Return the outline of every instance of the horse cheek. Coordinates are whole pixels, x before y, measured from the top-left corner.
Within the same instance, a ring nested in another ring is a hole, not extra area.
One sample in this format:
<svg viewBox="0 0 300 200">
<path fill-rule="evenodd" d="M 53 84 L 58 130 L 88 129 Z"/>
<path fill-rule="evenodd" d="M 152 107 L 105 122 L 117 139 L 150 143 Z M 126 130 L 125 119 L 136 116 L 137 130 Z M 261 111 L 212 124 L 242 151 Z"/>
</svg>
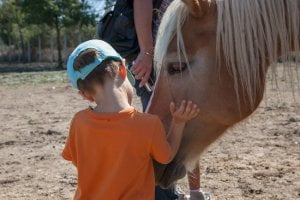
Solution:
<svg viewBox="0 0 300 200">
<path fill-rule="evenodd" d="M 151 98 L 146 112 L 157 115 L 162 121 L 167 132 L 168 128 L 171 119 L 170 110 L 170 104 L 172 100 L 172 97 L 170 92 L 165 78 L 161 76 L 165 75 L 161 75 L 157 81 Z"/>
</svg>

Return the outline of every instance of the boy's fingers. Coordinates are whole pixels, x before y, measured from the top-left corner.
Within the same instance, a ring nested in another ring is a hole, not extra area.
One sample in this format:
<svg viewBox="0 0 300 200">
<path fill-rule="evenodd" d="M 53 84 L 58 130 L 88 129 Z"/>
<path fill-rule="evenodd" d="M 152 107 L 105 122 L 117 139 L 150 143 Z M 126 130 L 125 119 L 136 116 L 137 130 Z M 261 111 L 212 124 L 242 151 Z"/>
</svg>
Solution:
<svg viewBox="0 0 300 200">
<path fill-rule="evenodd" d="M 192 110 L 192 101 L 189 101 L 187 104 L 187 105 L 184 112 L 185 114 L 189 114 Z"/>
<path fill-rule="evenodd" d="M 178 110 L 176 111 L 180 114 L 182 114 L 184 112 L 186 104 L 186 102 L 184 99 L 181 103 L 181 104 Z"/>
<path fill-rule="evenodd" d="M 196 111 L 199 110 L 198 106 L 195 104 L 192 106 L 192 111 L 198 112 Z"/>
<path fill-rule="evenodd" d="M 200 114 L 200 109 L 198 107 L 195 114 L 195 117 L 198 116 L 199 112 Z"/>
<path fill-rule="evenodd" d="M 192 118 L 193 118 L 198 115 L 199 109 L 197 105 L 196 104 L 192 104 L 194 105 L 191 105 L 191 109 L 189 113 L 186 114 L 188 115 Z"/>
<path fill-rule="evenodd" d="M 196 117 L 199 113 L 200 110 L 198 109 L 193 109 L 191 112 L 191 116 L 194 117 Z"/>
<path fill-rule="evenodd" d="M 170 104 L 170 111 L 172 115 L 174 114 L 175 110 L 175 104 L 176 103 L 172 102 Z"/>
</svg>

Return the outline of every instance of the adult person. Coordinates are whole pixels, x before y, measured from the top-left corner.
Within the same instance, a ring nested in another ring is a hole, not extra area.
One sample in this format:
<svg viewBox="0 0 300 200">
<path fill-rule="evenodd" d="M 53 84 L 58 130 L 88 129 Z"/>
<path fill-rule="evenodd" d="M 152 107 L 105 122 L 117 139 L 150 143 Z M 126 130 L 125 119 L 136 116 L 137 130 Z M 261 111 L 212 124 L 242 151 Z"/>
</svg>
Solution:
<svg viewBox="0 0 300 200">
<path fill-rule="evenodd" d="M 193 171 L 192 172 L 188 172 L 188 180 L 190 196 L 190 200 L 209 200 L 210 198 L 209 194 L 202 191 L 201 192 L 200 185 L 200 169 L 199 162 L 197 162 Z"/>
<path fill-rule="evenodd" d="M 145 84 L 147 84 L 151 78 L 151 75 L 153 71 L 153 55 L 154 43 L 156 36 L 157 31 L 162 17 L 167 8 L 173 0 L 162 0 L 161 5 L 158 12 L 158 17 L 153 20 L 153 0 L 133 0 L 134 18 L 135 25 L 140 51 L 131 69 L 135 77 L 138 81 L 138 86 L 136 89 L 138 94 L 141 98 L 144 110 L 147 106 L 152 93 L 146 89 Z M 195 168 L 192 172 L 188 173 L 188 179 L 190 191 L 190 200 L 205 200 L 205 195 L 200 189 L 200 168 L 198 163 Z M 169 200 L 179 198 L 175 194 L 173 189 L 165 190 L 161 189 L 160 187 L 156 187 L 156 200 Z"/>
<path fill-rule="evenodd" d="M 154 35 L 153 33 L 154 27 L 152 27 L 153 21 L 153 0 L 133 0 L 134 20 L 138 41 L 140 51 L 131 69 L 132 72 L 137 80 L 136 90 L 138 95 L 140 96 L 144 111 L 148 104 L 149 100 L 151 96 L 151 91 L 148 90 L 146 85 L 149 81 L 153 83 L 153 76 L 151 76 L 153 69 L 153 59 L 154 39 Z"/>
</svg>

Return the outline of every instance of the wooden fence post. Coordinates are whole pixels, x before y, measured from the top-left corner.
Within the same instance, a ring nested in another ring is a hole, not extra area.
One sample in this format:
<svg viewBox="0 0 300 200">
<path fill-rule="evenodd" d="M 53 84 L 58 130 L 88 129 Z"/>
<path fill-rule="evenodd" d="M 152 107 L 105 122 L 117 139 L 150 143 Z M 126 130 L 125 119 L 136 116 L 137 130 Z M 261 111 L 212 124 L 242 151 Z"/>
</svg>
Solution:
<svg viewBox="0 0 300 200">
<path fill-rule="evenodd" d="M 30 40 L 29 38 L 27 45 L 27 60 L 29 64 L 31 61 L 31 51 Z"/>
<path fill-rule="evenodd" d="M 17 50 L 18 54 L 18 62 L 19 64 L 21 60 L 21 56 L 22 52 L 20 45 L 20 42 L 17 43 L 18 45 L 17 44 L 18 48 L 18 52 Z"/>
<path fill-rule="evenodd" d="M 12 60 L 12 53 L 11 44 L 12 46 L 11 42 L 12 44 L 11 38 L 9 35 L 8 42 L 9 40 L 8 49 L 8 60 L 10 64 Z"/>
<path fill-rule="evenodd" d="M 39 34 L 38 39 L 38 62 L 41 62 L 42 56 L 41 42 L 41 38 Z"/>
<path fill-rule="evenodd" d="M 54 52 L 53 37 L 51 33 L 50 40 L 50 52 L 51 50 L 50 54 L 51 56 L 50 57 L 50 61 L 52 65 L 54 61 Z"/>
<path fill-rule="evenodd" d="M 3 62 L 3 49 L 4 45 L 0 36 L 0 62 Z"/>
<path fill-rule="evenodd" d="M 68 55 L 67 42 L 67 35 L 65 31 L 64 36 L 64 48 L 63 46 L 64 50 L 64 56 L 63 60 L 67 60 L 66 59 Z"/>
</svg>

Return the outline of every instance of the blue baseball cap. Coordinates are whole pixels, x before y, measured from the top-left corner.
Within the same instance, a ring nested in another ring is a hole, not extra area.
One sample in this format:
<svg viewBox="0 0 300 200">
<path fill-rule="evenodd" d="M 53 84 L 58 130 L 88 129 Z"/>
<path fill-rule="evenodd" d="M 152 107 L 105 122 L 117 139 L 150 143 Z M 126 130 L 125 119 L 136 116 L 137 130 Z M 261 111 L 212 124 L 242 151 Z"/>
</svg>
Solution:
<svg viewBox="0 0 300 200">
<path fill-rule="evenodd" d="M 122 60 L 122 57 L 115 51 L 113 47 L 106 42 L 101 40 L 94 39 L 82 43 L 76 47 L 74 51 L 71 54 L 68 59 L 67 66 L 67 72 L 70 79 L 71 83 L 74 88 L 78 89 L 77 82 L 80 79 L 84 80 L 93 70 L 105 60 L 108 59 Z M 75 60 L 83 51 L 87 50 L 88 49 L 94 49 L 97 51 L 98 55 L 93 63 L 91 63 L 78 71 L 74 69 L 73 65 Z M 127 77 L 131 84 L 134 85 L 135 83 L 135 79 L 131 72 L 126 67 L 127 71 Z"/>
</svg>

